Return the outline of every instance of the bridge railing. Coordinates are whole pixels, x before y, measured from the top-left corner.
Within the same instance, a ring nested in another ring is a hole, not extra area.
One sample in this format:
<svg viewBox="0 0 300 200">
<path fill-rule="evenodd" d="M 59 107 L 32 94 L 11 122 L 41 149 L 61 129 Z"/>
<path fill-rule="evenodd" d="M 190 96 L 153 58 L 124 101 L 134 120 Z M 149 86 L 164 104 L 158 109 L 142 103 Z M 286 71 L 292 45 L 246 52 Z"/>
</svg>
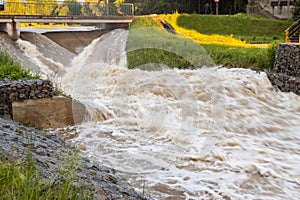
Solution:
<svg viewBox="0 0 300 200">
<path fill-rule="evenodd" d="M 87 1 L 81 2 L 68 2 L 52 0 L 28 1 L 10 0 L 6 0 L 6 10 L 0 11 L 0 15 L 34 15 L 57 16 L 103 16 L 107 15 L 114 16 L 123 16 L 134 15 L 134 5 L 131 3 L 124 3 L 116 5 L 114 4 L 106 4 L 105 1 L 91 2 Z"/>
<path fill-rule="evenodd" d="M 300 19 L 298 20 L 288 28 L 285 30 L 286 38 L 286 42 L 289 43 L 291 42 L 296 43 L 300 43 Z"/>
</svg>

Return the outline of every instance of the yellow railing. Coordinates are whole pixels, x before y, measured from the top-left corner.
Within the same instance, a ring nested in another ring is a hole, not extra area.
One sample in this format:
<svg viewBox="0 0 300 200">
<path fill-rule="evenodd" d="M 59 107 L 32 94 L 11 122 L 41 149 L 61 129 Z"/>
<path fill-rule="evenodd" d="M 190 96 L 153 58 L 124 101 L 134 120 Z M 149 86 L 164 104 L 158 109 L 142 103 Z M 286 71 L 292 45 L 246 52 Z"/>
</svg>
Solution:
<svg viewBox="0 0 300 200">
<path fill-rule="evenodd" d="M 0 10 L 0 15 L 33 15 L 56 16 L 92 16 L 115 15 L 134 15 L 134 6 L 132 3 L 110 4 L 104 3 L 108 1 L 91 1 L 87 0 L 83 2 L 81 1 L 71 1 L 73 2 L 65 1 L 47 0 L 33 1 L 8 0 L 6 2 L 5 10 Z M 2 1 L 0 0 L 0 5 Z"/>
</svg>

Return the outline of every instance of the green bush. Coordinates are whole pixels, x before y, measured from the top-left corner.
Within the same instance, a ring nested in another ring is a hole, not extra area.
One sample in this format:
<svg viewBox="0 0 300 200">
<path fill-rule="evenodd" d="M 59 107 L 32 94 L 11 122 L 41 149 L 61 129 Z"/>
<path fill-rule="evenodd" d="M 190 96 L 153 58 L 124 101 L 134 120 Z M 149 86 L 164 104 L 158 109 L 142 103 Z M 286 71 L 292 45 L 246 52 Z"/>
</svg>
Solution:
<svg viewBox="0 0 300 200">
<path fill-rule="evenodd" d="M 7 79 L 15 80 L 22 79 L 38 78 L 40 77 L 36 75 L 32 75 L 29 70 L 26 70 L 21 67 L 20 63 L 17 62 L 10 56 L 5 52 L 4 51 L 0 51 L 0 80 Z"/>
</svg>

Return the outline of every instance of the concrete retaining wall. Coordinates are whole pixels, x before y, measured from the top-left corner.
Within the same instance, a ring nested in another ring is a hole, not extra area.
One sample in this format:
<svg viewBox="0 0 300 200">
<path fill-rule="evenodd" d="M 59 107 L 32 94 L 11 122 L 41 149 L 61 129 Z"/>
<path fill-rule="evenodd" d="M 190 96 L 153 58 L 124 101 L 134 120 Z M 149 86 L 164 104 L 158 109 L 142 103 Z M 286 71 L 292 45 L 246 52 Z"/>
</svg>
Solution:
<svg viewBox="0 0 300 200">
<path fill-rule="evenodd" d="M 55 91 L 52 82 L 47 80 L 33 79 L 35 80 L 28 80 L 12 81 L 8 80 L 4 81 L 0 81 L 0 116 L 4 117 L 8 119 L 12 119 L 12 104 L 14 101 L 18 101 L 30 99 L 36 99 L 53 97 L 55 95 Z"/>
<path fill-rule="evenodd" d="M 60 128 L 71 125 L 75 125 L 77 123 L 81 123 L 86 115 L 87 114 L 86 107 L 80 103 L 72 100 L 73 99 L 57 96 L 52 98 L 32 99 L 27 100 L 23 101 L 17 101 L 12 103 L 13 119 L 14 121 L 19 122 L 25 124 L 29 126 L 43 128 Z"/>
<path fill-rule="evenodd" d="M 281 91 L 286 92 L 293 92 L 299 95 L 300 95 L 300 44 L 290 43 L 283 43 L 278 45 L 275 59 L 274 68 L 270 73 L 269 71 L 268 76 L 271 82 L 274 86 L 279 88 Z"/>
</svg>

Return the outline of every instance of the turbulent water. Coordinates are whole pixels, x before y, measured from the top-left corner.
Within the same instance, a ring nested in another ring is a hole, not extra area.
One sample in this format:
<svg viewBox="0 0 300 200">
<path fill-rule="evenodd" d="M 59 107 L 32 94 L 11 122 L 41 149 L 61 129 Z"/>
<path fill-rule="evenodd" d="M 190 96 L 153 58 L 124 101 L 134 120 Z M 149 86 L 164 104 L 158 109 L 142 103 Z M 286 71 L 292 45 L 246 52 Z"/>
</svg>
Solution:
<svg viewBox="0 0 300 200">
<path fill-rule="evenodd" d="M 204 67 L 198 70 L 165 69 L 161 71 L 143 71 L 138 69 L 132 70 L 127 69 L 125 49 L 128 30 L 115 30 L 96 40 L 76 57 L 69 66 L 63 66 L 55 60 L 51 60 L 59 75 L 55 79 L 64 90 L 75 98 L 93 107 L 95 116 L 100 112 L 106 117 L 105 121 L 97 121 L 96 117 L 91 117 L 77 127 L 78 136 L 72 141 L 83 148 L 86 155 L 117 170 L 128 181 L 146 196 L 156 199 L 297 199 L 300 195 L 300 97 L 292 93 L 281 93 L 273 89 L 265 73 L 258 73 L 245 69 L 227 69 L 219 67 L 209 68 Z M 37 62 L 45 60 L 49 63 L 49 56 L 37 53 L 34 44 L 19 40 L 18 43 L 29 57 Z M 40 64 L 42 72 L 48 74 L 54 71 L 45 64 Z"/>
</svg>

